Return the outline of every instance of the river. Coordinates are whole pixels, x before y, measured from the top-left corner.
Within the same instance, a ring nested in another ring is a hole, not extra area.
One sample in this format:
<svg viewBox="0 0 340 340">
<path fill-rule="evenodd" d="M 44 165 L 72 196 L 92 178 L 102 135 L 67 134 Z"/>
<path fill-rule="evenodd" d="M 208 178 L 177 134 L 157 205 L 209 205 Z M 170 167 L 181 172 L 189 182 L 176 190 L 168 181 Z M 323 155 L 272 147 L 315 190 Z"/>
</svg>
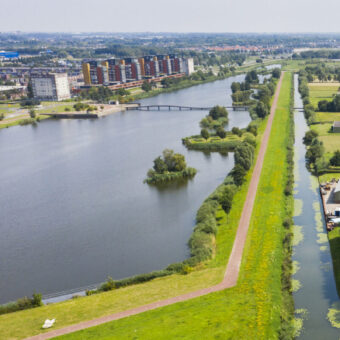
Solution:
<svg viewBox="0 0 340 340">
<path fill-rule="evenodd" d="M 295 222 L 293 255 L 294 267 L 296 272 L 293 276 L 293 286 L 295 287 L 294 298 L 297 320 L 302 321 L 303 327 L 298 338 L 302 340 L 339 339 L 340 331 L 332 326 L 327 317 L 329 310 L 339 299 L 336 289 L 333 271 L 332 260 L 322 210 L 317 179 L 308 172 L 305 162 L 305 154 L 306 150 L 302 139 L 308 129 L 303 112 L 295 111 L 295 191 L 294 195 L 295 203 L 294 224 Z M 298 78 L 296 74 L 294 79 L 295 89 L 295 107 L 302 107 L 302 102 L 298 89 Z"/>
<path fill-rule="evenodd" d="M 118 279 L 163 268 L 171 263 L 181 261 L 189 256 L 187 243 L 195 223 L 195 214 L 202 202 L 222 181 L 233 166 L 233 155 L 209 154 L 186 150 L 180 138 L 199 133 L 199 121 L 208 112 L 200 111 L 168 111 L 152 112 L 129 111 L 94 120 L 45 120 L 35 126 L 20 126 L 0 130 L 0 162 L 1 166 L 0 197 L 1 218 L 0 223 L 0 304 L 26 295 L 30 296 L 34 291 L 49 294 L 64 292 L 102 282 L 109 276 Z M 232 103 L 230 86 L 233 81 L 243 81 L 244 74 L 216 82 L 204 84 L 142 100 L 143 104 L 165 104 L 201 106 L 228 105 Z M 160 189 L 142 183 L 153 160 L 166 148 L 170 148 L 185 155 L 188 165 L 199 169 L 196 177 L 185 184 L 168 186 Z M 250 121 L 249 112 L 229 111 L 229 130 L 234 126 L 246 127 Z"/>
</svg>

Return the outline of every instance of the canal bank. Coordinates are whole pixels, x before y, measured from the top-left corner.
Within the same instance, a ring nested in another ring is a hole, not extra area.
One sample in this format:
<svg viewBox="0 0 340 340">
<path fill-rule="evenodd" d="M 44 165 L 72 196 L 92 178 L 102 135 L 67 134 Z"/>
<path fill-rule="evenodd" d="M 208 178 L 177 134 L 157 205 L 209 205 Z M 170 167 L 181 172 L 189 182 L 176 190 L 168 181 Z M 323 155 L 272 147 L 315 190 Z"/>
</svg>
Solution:
<svg viewBox="0 0 340 340">
<path fill-rule="evenodd" d="M 330 252 L 325 223 L 322 212 L 322 207 L 317 178 L 311 175 L 306 167 L 305 154 L 306 150 L 302 140 L 308 128 L 302 111 L 295 111 L 295 187 L 294 196 L 295 201 L 294 218 L 294 236 L 293 259 L 294 268 L 293 283 L 294 298 L 296 313 L 296 324 L 301 327 L 298 339 L 318 340 L 323 338 L 332 339 L 339 339 L 340 331 L 332 326 L 327 318 L 330 310 L 339 300 L 336 289 Z M 295 107 L 301 107 L 302 103 L 298 89 L 298 76 L 294 75 L 295 91 Z"/>
</svg>

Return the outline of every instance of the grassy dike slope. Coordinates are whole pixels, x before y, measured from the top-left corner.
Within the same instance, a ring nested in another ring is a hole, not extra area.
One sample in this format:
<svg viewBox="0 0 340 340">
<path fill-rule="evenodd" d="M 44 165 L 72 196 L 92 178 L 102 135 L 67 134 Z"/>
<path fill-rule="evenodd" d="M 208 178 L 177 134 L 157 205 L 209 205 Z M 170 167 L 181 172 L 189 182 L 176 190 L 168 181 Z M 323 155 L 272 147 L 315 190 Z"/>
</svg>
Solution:
<svg viewBox="0 0 340 340">
<path fill-rule="evenodd" d="M 285 218 L 291 215 L 293 200 L 291 196 L 287 199 L 284 193 L 287 177 L 286 149 L 290 128 L 290 118 L 289 110 L 292 81 L 292 73 L 286 73 L 283 82 L 268 147 L 265 158 L 244 254 L 238 285 L 233 288 L 151 311 L 60 337 L 57 339 L 203 339 L 276 339 L 281 333 L 281 338 L 290 337 L 282 328 L 281 317 L 287 316 L 292 310 L 292 300 L 289 294 L 282 294 L 281 283 L 282 265 L 284 260 L 283 243 L 286 233 L 282 225 Z"/>
<path fill-rule="evenodd" d="M 222 281 L 226 266 L 234 240 L 242 209 L 247 193 L 252 171 L 247 173 L 245 182 L 235 196 L 232 208 L 227 219 L 222 209 L 217 211 L 218 223 L 218 231 L 216 239 L 216 250 L 215 257 L 210 261 L 201 265 L 199 269 L 187 275 L 176 274 L 166 277 L 156 279 L 152 281 L 82 298 L 74 299 L 37 308 L 8 314 L 0 316 L 0 339 L 19 339 L 45 332 L 40 328 L 46 318 L 56 318 L 56 323 L 53 329 L 60 328 L 73 324 L 111 314 L 160 300 L 180 295 L 203 288 L 212 286 Z M 258 153 L 263 133 L 267 122 L 267 118 L 259 124 L 256 153 Z"/>
</svg>

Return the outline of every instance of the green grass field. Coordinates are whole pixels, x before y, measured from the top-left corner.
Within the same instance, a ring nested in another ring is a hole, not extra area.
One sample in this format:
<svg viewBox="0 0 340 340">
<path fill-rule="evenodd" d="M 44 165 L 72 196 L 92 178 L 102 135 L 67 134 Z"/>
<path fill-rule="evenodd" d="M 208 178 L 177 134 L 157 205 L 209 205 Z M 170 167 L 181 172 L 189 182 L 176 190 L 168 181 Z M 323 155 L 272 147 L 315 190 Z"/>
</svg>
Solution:
<svg viewBox="0 0 340 340">
<path fill-rule="evenodd" d="M 335 133 L 331 132 L 331 130 L 332 124 L 328 123 L 325 123 L 321 124 L 315 124 L 311 125 L 311 129 L 318 132 L 319 136 L 318 139 L 323 142 L 325 148 L 325 152 L 331 154 L 335 152 L 336 150 L 340 150 L 340 133 Z"/>
<path fill-rule="evenodd" d="M 330 232 L 328 234 L 333 262 L 333 267 L 336 284 L 337 289 L 339 296 L 340 294 L 340 228 L 335 228 Z M 336 177 L 338 176 L 334 176 L 332 177 Z"/>
<path fill-rule="evenodd" d="M 320 124 L 315 124 L 311 125 L 311 129 L 317 131 L 319 135 L 318 139 L 324 143 L 327 158 L 330 158 L 335 151 L 340 149 L 340 133 L 331 133 L 331 127 L 335 119 L 336 120 L 340 120 L 340 113 L 320 112 L 316 112 L 316 122 L 320 122 Z M 310 100 L 312 104 L 316 107 L 320 100 L 332 100 L 334 94 L 336 94 L 339 88 L 340 83 L 309 83 L 310 95 Z"/>
<path fill-rule="evenodd" d="M 243 258 L 238 285 L 236 287 L 184 302 L 165 307 L 61 337 L 61 339 L 208 339 L 277 339 L 281 326 L 280 318 L 284 303 L 281 291 L 281 267 L 283 259 L 283 247 L 282 243 L 285 233 L 282 223 L 287 214 L 287 208 L 290 213 L 292 209 L 292 199 L 286 202 L 283 191 L 286 185 L 286 147 L 290 121 L 289 110 L 291 82 L 291 73 L 285 75 L 268 148 L 265 159 Z"/>
<path fill-rule="evenodd" d="M 330 101 L 333 99 L 333 95 L 337 93 L 340 86 L 340 83 L 309 83 L 310 99 L 312 105 L 316 108 L 318 107 L 318 102 L 322 100 L 326 100 Z"/>
<path fill-rule="evenodd" d="M 316 112 L 316 122 L 325 123 L 325 122 L 332 123 L 335 121 L 340 121 L 340 113 L 332 112 Z"/>
</svg>

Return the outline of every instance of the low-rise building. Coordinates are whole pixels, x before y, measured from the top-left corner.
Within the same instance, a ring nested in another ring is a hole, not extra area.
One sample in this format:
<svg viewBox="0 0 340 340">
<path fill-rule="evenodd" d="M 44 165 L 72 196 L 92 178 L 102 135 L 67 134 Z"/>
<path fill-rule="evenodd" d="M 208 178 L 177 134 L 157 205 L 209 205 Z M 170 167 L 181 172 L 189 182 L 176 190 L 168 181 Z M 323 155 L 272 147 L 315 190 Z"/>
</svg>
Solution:
<svg viewBox="0 0 340 340">
<path fill-rule="evenodd" d="M 334 133 L 340 133 L 340 121 L 334 121 L 333 125 L 332 130 Z"/>
<path fill-rule="evenodd" d="M 67 74 L 65 73 L 49 73 L 47 74 L 35 74 L 31 75 L 31 81 L 33 94 L 34 98 L 41 100 L 52 101 L 59 101 L 70 98 L 70 91 Z"/>
</svg>

